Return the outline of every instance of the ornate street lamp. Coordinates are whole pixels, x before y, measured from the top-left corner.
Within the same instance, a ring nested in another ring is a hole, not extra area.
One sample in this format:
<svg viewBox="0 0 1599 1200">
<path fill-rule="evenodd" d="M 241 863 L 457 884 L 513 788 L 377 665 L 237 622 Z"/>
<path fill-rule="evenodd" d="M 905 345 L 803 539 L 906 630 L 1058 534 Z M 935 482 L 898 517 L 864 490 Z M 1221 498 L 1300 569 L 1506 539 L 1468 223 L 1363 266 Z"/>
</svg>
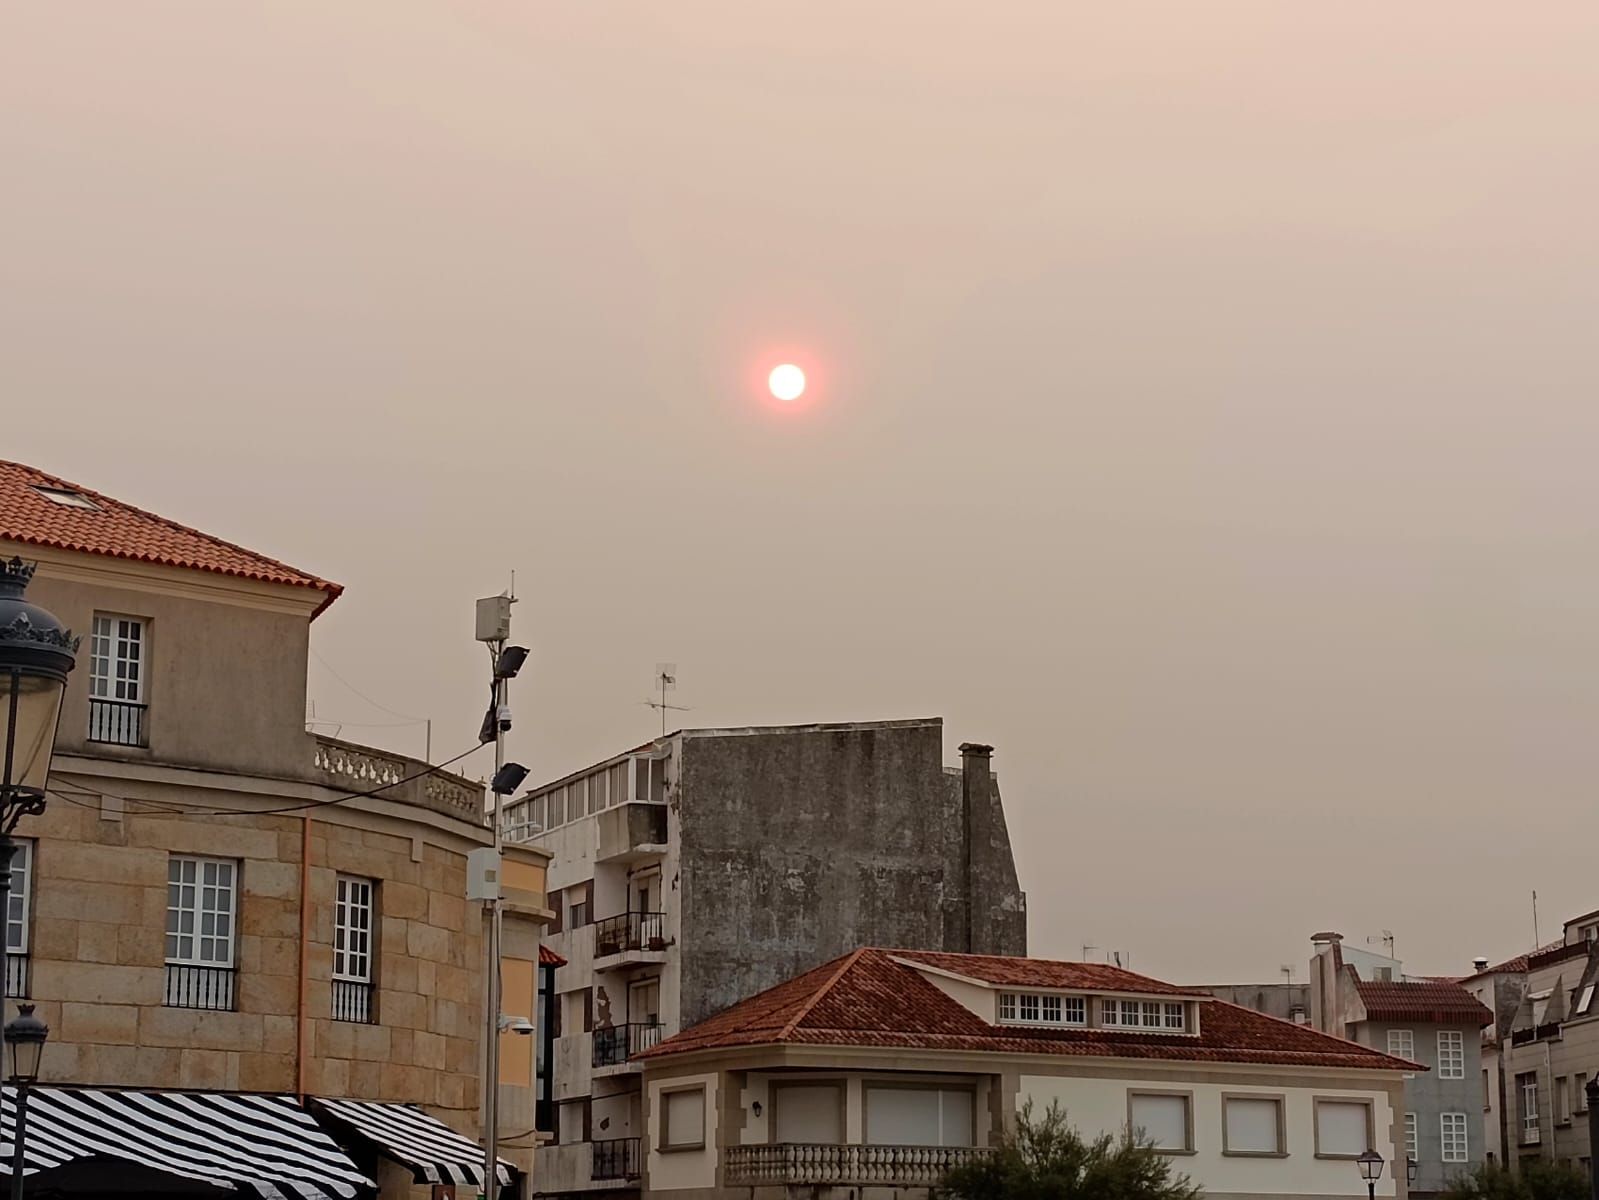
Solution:
<svg viewBox="0 0 1599 1200">
<path fill-rule="evenodd" d="M 1357 1157 L 1356 1162 L 1362 1179 L 1366 1182 L 1368 1189 L 1368 1197 L 1374 1200 L 1375 1186 L 1383 1171 L 1385 1161 L 1379 1153 L 1373 1149 L 1369 1149 Z"/>
<path fill-rule="evenodd" d="M 21 816 L 44 811 L 49 770 L 67 679 L 74 665 L 78 641 L 53 614 L 23 599 L 35 567 L 16 557 L 9 562 L 0 561 L 0 755 L 0 832 L 8 839 Z"/>
<path fill-rule="evenodd" d="M 34 1014 L 34 1004 L 19 1004 L 19 1015 L 4 1026 L 4 1038 L 11 1056 L 9 1081 L 15 1093 L 15 1119 L 10 1192 L 11 1200 L 22 1200 L 27 1102 L 31 1088 L 38 1080 L 43 1049 L 49 1034 L 48 1026 Z"/>
</svg>

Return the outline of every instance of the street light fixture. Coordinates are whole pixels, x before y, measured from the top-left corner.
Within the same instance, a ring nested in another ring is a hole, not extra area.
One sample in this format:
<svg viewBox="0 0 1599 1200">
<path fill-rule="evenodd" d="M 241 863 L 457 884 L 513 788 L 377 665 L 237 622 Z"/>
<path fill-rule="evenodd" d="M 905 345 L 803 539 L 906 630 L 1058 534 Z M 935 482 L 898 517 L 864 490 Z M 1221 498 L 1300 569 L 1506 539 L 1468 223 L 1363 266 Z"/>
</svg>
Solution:
<svg viewBox="0 0 1599 1200">
<path fill-rule="evenodd" d="M 1415 1159 L 1407 1156 L 1406 1161 L 1406 1179 L 1408 1188 L 1413 1188 L 1419 1173 L 1419 1165 Z"/>
<path fill-rule="evenodd" d="M 49 1035 L 48 1026 L 34 1014 L 34 1004 L 19 1004 L 18 1016 L 4 1026 L 4 1039 L 10 1051 L 10 1081 L 15 1091 L 15 1125 L 10 1187 L 10 1200 L 22 1200 L 27 1103 L 31 1088 L 38 1080 L 43 1049 Z"/>
<path fill-rule="evenodd" d="M 68 674 L 73 669 L 78 641 L 53 614 L 23 599 L 35 567 L 17 558 L 0 563 L 0 743 L 3 747 L 3 760 L 0 764 L 0 832 L 9 835 L 22 815 L 43 812 L 51 757 Z"/>
<path fill-rule="evenodd" d="M 1376 1184 L 1382 1173 L 1385 1161 L 1379 1153 L 1373 1149 L 1369 1149 L 1357 1157 L 1356 1161 L 1361 1177 L 1367 1184 L 1369 1198 L 1374 1198 Z"/>
</svg>

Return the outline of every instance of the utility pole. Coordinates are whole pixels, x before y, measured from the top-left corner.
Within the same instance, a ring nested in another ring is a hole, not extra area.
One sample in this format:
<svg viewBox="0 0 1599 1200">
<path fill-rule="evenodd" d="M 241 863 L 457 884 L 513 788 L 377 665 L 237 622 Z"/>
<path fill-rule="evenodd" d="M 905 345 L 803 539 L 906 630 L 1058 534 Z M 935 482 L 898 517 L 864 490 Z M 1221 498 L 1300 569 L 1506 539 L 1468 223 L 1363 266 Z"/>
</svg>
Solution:
<svg viewBox="0 0 1599 1200">
<path fill-rule="evenodd" d="M 509 593 L 478 600 L 476 612 L 476 639 L 488 646 L 492 663 L 490 705 L 480 731 L 480 742 L 494 741 L 495 773 L 491 784 L 492 804 L 491 810 L 493 879 L 485 897 L 488 911 L 483 1087 L 484 1091 L 484 1200 L 498 1200 L 498 1124 L 499 1042 L 502 1020 L 501 940 L 503 917 L 501 880 L 503 851 L 502 797 L 515 792 L 528 773 L 525 767 L 505 761 L 505 736 L 512 726 L 507 687 L 529 655 L 525 648 L 508 645 L 511 607 L 516 598 Z"/>
</svg>

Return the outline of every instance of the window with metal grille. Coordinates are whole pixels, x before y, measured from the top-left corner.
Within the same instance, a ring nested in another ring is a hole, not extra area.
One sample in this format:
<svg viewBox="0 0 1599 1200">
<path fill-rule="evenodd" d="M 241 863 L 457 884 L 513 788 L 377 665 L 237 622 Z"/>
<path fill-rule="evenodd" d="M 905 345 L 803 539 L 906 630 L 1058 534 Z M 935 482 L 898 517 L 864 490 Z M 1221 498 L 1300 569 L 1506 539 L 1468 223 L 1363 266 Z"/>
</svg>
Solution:
<svg viewBox="0 0 1599 1200">
<path fill-rule="evenodd" d="M 89 691 L 89 741 L 119 745 L 146 746 L 146 624 L 138 618 L 96 613 L 92 621 Z"/>
<path fill-rule="evenodd" d="M 238 863 L 233 860 L 173 854 L 169 860 L 169 883 L 166 944 L 167 1006 L 229 1010 L 234 1006 L 233 974 L 238 872 Z"/>
<path fill-rule="evenodd" d="M 373 1020 L 372 998 L 374 973 L 372 935 L 374 924 L 376 886 L 372 879 L 341 875 L 336 878 L 332 1013 L 334 1020 L 368 1023 Z"/>
</svg>

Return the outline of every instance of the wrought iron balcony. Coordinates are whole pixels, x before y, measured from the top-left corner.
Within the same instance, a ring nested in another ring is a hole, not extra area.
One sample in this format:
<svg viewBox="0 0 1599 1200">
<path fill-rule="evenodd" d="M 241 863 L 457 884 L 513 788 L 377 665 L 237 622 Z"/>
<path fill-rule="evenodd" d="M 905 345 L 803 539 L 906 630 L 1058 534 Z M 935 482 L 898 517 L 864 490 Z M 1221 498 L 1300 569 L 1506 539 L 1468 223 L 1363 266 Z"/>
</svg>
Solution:
<svg viewBox="0 0 1599 1200">
<path fill-rule="evenodd" d="M 235 1007 L 235 989 L 236 969 L 232 967 L 175 963 L 166 963 L 165 1006 L 220 1011 L 232 1011 Z"/>
<path fill-rule="evenodd" d="M 659 912 L 630 912 L 598 921 L 593 924 L 595 940 L 594 955 L 596 959 L 632 952 L 661 952 L 666 949 L 665 916 Z"/>
<path fill-rule="evenodd" d="M 660 1022 L 648 1023 L 633 1023 L 593 1029 L 593 1042 L 592 1066 L 596 1068 L 615 1066 L 626 1063 L 631 1056 L 658 1044 L 662 1036 L 662 1026 Z"/>
<path fill-rule="evenodd" d="M 147 704 L 109 699 L 91 698 L 87 740 L 91 742 L 134 747 L 147 747 Z"/>
<path fill-rule="evenodd" d="M 954 1147 L 783 1143 L 727 1147 L 724 1160 L 727 1184 L 734 1186 L 788 1185 L 809 1186 L 888 1186 L 933 1187 L 939 1185 L 950 1171 L 991 1153 L 988 1149 Z"/>
<path fill-rule="evenodd" d="M 26 998 L 28 994 L 29 959 L 27 953 L 9 950 L 6 954 L 4 992 L 5 998 Z"/>
<path fill-rule="evenodd" d="M 641 1178 L 642 1172 L 641 1167 L 640 1138 L 634 1137 L 592 1142 L 592 1159 L 591 1180 L 616 1180 Z"/>
</svg>

